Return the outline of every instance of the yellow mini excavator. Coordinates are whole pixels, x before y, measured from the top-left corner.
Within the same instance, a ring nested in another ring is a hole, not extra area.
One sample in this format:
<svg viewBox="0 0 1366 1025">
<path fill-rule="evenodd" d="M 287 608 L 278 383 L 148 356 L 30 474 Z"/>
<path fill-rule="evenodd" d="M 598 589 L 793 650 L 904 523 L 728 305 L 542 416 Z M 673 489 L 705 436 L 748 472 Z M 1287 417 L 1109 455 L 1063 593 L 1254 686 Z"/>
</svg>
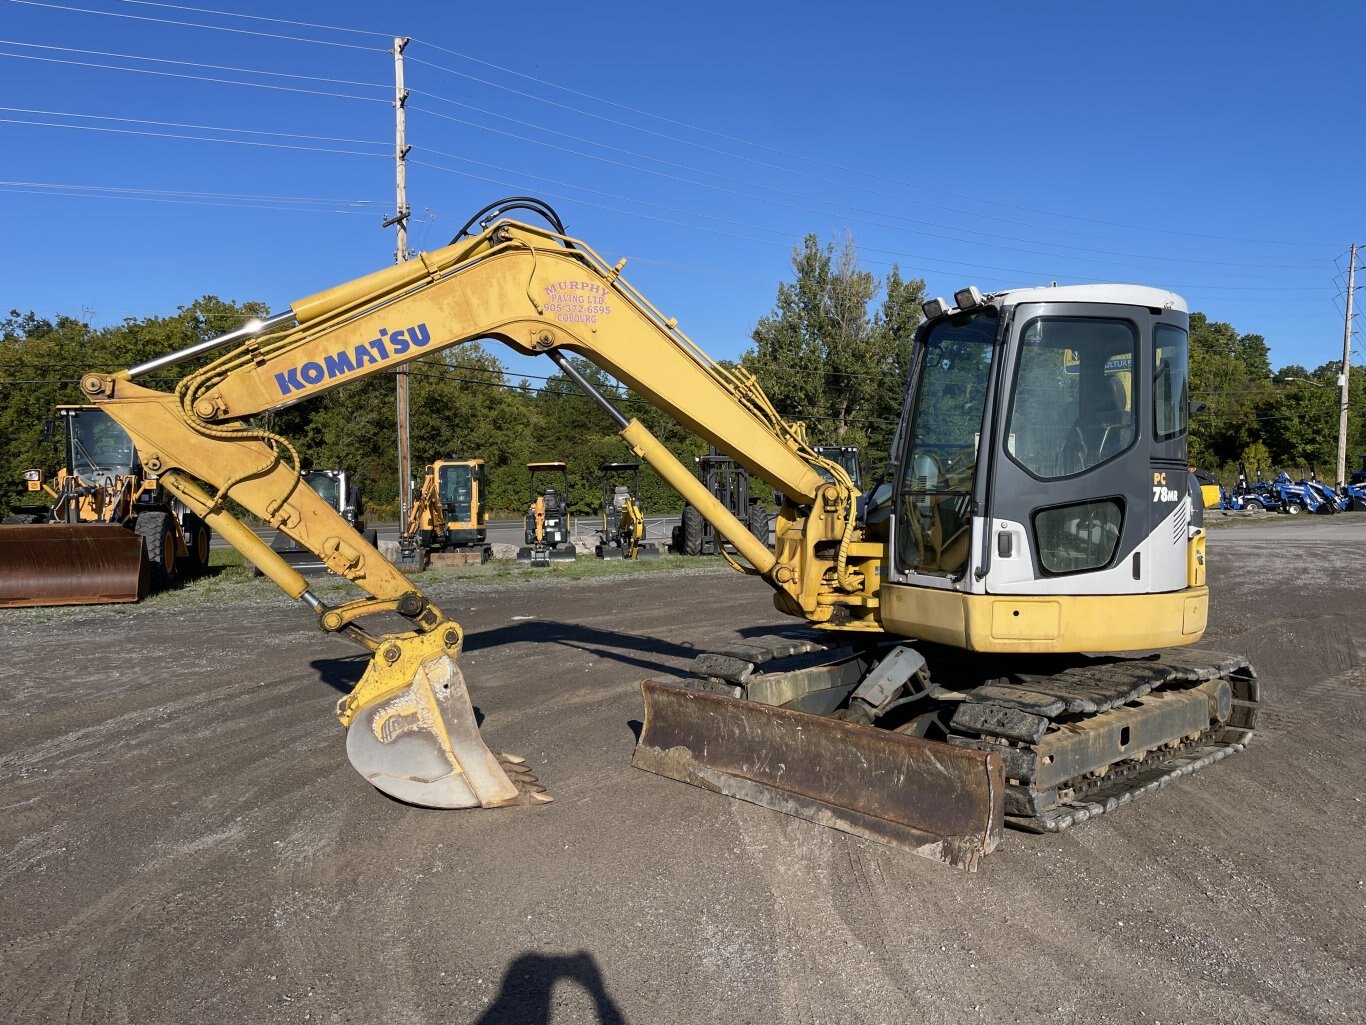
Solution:
<svg viewBox="0 0 1366 1025">
<path fill-rule="evenodd" d="M 560 460 L 526 463 L 529 475 L 530 499 L 524 518 L 524 545 L 518 549 L 516 559 L 536 567 L 548 567 L 553 562 L 575 561 L 577 553 L 571 538 L 571 523 L 569 515 L 569 485 L 567 464 Z M 544 488 L 537 489 L 537 477 L 549 481 Z"/>
<path fill-rule="evenodd" d="M 971 868 L 998 844 L 1004 823 L 1054 831 L 1116 808 L 1241 749 L 1252 733 L 1258 699 L 1255 675 L 1242 657 L 1192 649 L 1206 628 L 1205 531 L 1187 470 L 1187 308 L 1175 293 L 1130 284 L 1032 288 L 985 295 L 970 287 L 926 305 L 892 455 L 897 471 L 861 503 L 846 468 L 809 447 L 802 426 L 783 420 L 745 369 L 717 365 L 583 243 L 569 238 L 548 206 L 522 198 L 485 207 L 448 246 L 301 300 L 267 320 L 122 372 L 85 375 L 84 394 L 128 430 L 148 471 L 284 589 L 316 611 L 322 629 L 344 634 L 374 654 L 364 677 L 338 707 L 352 764 L 381 791 L 414 804 L 449 808 L 537 803 L 548 799 L 522 760 L 493 754 L 482 742 L 457 660 L 463 632 L 301 481 L 290 442 L 259 425 L 263 414 L 466 340 L 493 338 L 524 355 L 544 355 L 619 424 L 621 437 L 735 548 L 725 558 L 772 589 L 776 606 L 807 628 L 706 650 L 689 680 L 643 682 L 645 715 L 634 764 L 715 791 Z M 587 358 L 783 494 L 770 549 L 638 422 L 625 416 L 573 368 L 568 352 Z M 228 497 L 297 539 L 369 596 L 330 606 L 227 510 Z M 226 351 L 164 393 L 137 382 L 217 346 Z M 406 632 L 375 634 L 362 624 L 372 613 L 397 613 L 411 624 Z M 506 218 L 516 208 L 533 212 L 548 228 Z"/>
<path fill-rule="evenodd" d="M 640 501 L 639 462 L 607 462 L 600 465 L 602 475 L 601 522 L 594 554 L 605 560 L 634 560 L 656 558 L 661 554 L 658 545 L 646 542 L 646 524 Z"/>
<path fill-rule="evenodd" d="M 487 542 L 488 517 L 485 461 L 478 458 L 455 458 L 435 461 L 426 468 L 422 485 L 415 492 L 405 530 L 400 534 L 397 565 L 406 570 L 420 570 L 429 562 L 443 564 L 486 563 L 491 556 L 491 547 Z"/>
</svg>

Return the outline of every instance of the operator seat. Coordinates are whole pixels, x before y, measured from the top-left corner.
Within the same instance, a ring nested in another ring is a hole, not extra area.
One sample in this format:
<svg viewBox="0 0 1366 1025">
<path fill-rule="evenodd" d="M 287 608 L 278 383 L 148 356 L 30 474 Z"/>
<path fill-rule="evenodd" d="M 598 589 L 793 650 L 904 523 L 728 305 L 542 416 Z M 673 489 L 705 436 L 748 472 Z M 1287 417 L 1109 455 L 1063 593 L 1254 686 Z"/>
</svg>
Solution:
<svg viewBox="0 0 1366 1025">
<path fill-rule="evenodd" d="M 1079 473 L 1101 463 L 1127 448 L 1133 437 L 1133 421 L 1127 410 L 1127 397 L 1123 384 L 1117 376 L 1106 374 L 1102 386 L 1083 394 L 1076 420 L 1064 444 L 1061 457 L 1064 474 Z"/>
</svg>

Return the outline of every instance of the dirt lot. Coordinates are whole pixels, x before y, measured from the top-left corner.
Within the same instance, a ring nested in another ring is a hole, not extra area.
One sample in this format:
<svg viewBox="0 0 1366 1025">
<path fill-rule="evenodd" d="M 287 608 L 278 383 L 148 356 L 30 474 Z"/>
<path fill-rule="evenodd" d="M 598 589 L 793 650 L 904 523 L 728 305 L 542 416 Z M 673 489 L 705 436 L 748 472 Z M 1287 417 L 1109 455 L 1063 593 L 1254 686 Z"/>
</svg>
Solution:
<svg viewBox="0 0 1366 1025">
<path fill-rule="evenodd" d="M 468 629 L 464 667 L 491 746 L 527 756 L 557 800 L 542 809 L 432 813 L 385 800 L 349 768 L 331 706 L 362 670 L 348 643 L 318 634 L 309 614 L 255 581 L 221 579 L 135 607 L 0 612 L 5 682 L 0 728 L 0 1021 L 122 1023 L 250 1022 L 461 1023 L 1040 1023 L 1360 1022 L 1366 1014 L 1366 811 L 1361 783 L 1366 722 L 1363 568 L 1366 563 L 1366 516 L 1222 527 L 1212 536 L 1213 623 L 1208 646 L 1250 654 L 1263 679 L 1262 731 L 1249 750 L 1134 806 L 1055 837 L 1013 833 L 975 876 L 631 769 L 639 678 L 686 665 L 694 640 L 780 622 L 760 585 L 719 569 L 547 583 L 435 581 L 432 595 Z"/>
</svg>

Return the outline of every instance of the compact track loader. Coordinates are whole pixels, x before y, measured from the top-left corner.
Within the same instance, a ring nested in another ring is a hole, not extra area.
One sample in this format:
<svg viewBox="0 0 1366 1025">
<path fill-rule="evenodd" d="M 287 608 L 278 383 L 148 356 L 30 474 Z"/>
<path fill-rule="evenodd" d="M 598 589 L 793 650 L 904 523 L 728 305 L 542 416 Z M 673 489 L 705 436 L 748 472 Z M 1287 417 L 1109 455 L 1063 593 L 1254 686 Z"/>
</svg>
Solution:
<svg viewBox="0 0 1366 1025">
<path fill-rule="evenodd" d="M 1056 831 L 1111 811 L 1242 749 L 1252 735 L 1259 700 L 1255 673 L 1241 656 L 1198 649 L 1209 609 L 1202 507 L 1187 469 L 1189 316 L 1181 296 L 1152 287 L 1115 284 L 1020 289 L 985 295 L 971 287 L 925 304 L 892 453 L 893 475 L 864 500 L 844 466 L 809 447 L 803 425 L 783 419 L 745 368 L 714 363 L 609 265 L 565 231 L 549 206 L 520 197 L 481 210 L 449 246 L 295 302 L 269 320 L 116 374 L 87 373 L 83 392 L 125 428 L 161 484 L 318 615 L 321 628 L 346 635 L 373 654 L 363 679 L 338 705 L 352 764 L 378 788 L 406 802 L 444 808 L 540 804 L 548 798 L 523 761 L 484 746 L 457 661 L 463 632 L 299 479 L 290 447 L 254 424 L 259 415 L 466 340 L 490 339 L 550 360 L 615 422 L 632 454 L 651 465 L 722 538 L 721 557 L 770 588 L 775 606 L 803 628 L 702 646 L 691 676 L 643 683 L 644 721 L 634 763 L 653 772 L 972 869 L 999 843 L 1006 822 L 1034 831 Z M 770 546 L 655 438 L 575 369 L 570 352 L 586 357 L 783 495 Z M 296 538 L 369 596 L 332 606 L 226 510 L 228 496 Z M 136 382 L 214 347 L 227 351 L 165 393 Z M 552 506 L 546 494 L 528 516 L 528 536 L 544 542 Z M 362 620 L 396 613 L 409 623 L 406 632 L 370 633 Z M 515 208 L 546 218 L 548 229 L 502 216 Z"/>
</svg>

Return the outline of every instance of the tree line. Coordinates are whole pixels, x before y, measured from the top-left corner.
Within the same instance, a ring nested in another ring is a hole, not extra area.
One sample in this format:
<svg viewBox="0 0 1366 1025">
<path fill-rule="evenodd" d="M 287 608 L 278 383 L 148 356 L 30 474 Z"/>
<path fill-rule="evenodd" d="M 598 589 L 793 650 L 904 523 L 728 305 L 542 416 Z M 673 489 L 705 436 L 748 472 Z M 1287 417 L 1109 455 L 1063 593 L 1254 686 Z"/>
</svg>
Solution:
<svg viewBox="0 0 1366 1025">
<path fill-rule="evenodd" d="M 779 284 L 773 309 L 759 317 L 738 365 L 754 375 L 782 415 L 805 422 L 812 443 L 858 446 L 866 478 L 884 467 L 898 418 L 926 285 L 893 267 L 884 280 L 859 267 L 852 239 L 823 243 L 811 234 L 792 253 L 792 279 Z M 549 373 L 543 380 L 513 379 L 493 353 L 477 342 L 456 346 L 411 363 L 411 443 L 415 474 L 436 458 L 478 456 L 487 462 L 490 506 L 497 513 L 520 513 L 530 496 L 526 462 L 562 460 L 569 464 L 572 513 L 594 515 L 600 507 L 600 463 L 633 460 L 608 416 L 561 373 Z M 65 315 L 52 319 L 13 310 L 0 327 L 0 508 L 24 499 L 21 472 L 30 466 L 55 471 L 63 461 L 62 439 L 43 440 L 43 423 L 60 403 L 80 403 L 79 376 L 92 370 L 116 371 L 218 335 L 267 312 L 263 305 L 204 296 L 170 315 L 131 319 L 101 328 Z M 1279 469 L 1331 478 L 1336 456 L 1339 362 L 1271 371 L 1265 339 L 1195 313 L 1191 315 L 1191 396 L 1206 407 L 1192 419 L 1191 462 L 1232 482 L 1240 460 L 1271 475 Z M 386 372 L 266 416 L 268 428 L 293 440 L 302 456 L 318 467 L 342 467 L 357 475 L 375 511 L 393 512 L 399 495 L 394 377 Z M 627 415 L 637 417 L 688 465 L 707 448 L 643 399 L 626 391 L 592 365 L 576 359 L 574 365 Z M 1366 372 L 1352 368 L 1348 461 L 1366 449 Z M 645 465 L 641 469 L 642 502 L 647 514 L 677 512 L 682 499 Z M 170 388 L 174 379 L 154 374 L 148 386 Z M 754 491 L 767 498 L 768 490 L 755 481 Z"/>
</svg>

